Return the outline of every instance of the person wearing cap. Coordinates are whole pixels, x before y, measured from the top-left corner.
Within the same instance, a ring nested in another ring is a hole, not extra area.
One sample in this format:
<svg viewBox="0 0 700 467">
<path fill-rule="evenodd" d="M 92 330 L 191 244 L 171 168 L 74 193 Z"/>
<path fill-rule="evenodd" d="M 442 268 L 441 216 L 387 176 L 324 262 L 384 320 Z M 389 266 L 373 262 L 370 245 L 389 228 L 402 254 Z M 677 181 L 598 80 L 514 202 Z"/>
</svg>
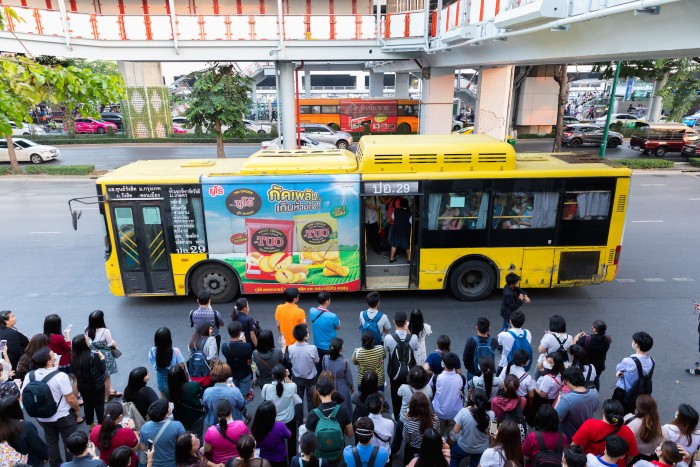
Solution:
<svg viewBox="0 0 700 467">
<path fill-rule="evenodd" d="M 373 445 L 371 441 L 374 435 L 374 423 L 369 417 L 360 417 L 356 422 L 354 428 L 355 440 L 359 443 L 355 446 L 346 446 L 343 452 L 343 457 L 347 467 L 383 467 L 388 462 L 389 454 L 388 450 L 384 447 Z"/>
</svg>

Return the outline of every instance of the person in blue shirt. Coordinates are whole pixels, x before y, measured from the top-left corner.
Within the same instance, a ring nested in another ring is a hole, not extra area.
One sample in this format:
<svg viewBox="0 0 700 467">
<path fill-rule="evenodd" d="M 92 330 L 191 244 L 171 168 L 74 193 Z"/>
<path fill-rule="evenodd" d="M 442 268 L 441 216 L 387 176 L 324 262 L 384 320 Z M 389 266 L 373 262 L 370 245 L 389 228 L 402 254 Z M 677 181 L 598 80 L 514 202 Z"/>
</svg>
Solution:
<svg viewBox="0 0 700 467">
<path fill-rule="evenodd" d="M 317 348 L 319 356 L 319 361 L 317 364 L 317 372 L 321 372 L 321 364 L 323 357 L 329 353 L 330 349 L 330 341 L 336 337 L 337 332 L 340 328 L 340 323 L 336 314 L 329 311 L 328 308 L 331 302 L 331 293 L 323 291 L 318 294 L 317 299 L 319 305 L 309 310 L 314 344 Z"/>
<path fill-rule="evenodd" d="M 619 401 L 623 404 L 626 413 L 634 413 L 635 409 L 633 401 L 626 400 L 626 393 L 635 388 L 639 379 L 639 375 L 635 360 L 639 361 L 642 369 L 643 376 L 646 377 L 652 374 L 655 364 L 653 359 L 647 355 L 653 346 L 653 338 L 647 332 L 635 332 L 632 337 L 632 348 L 636 352 L 629 357 L 624 358 L 616 365 L 616 387 L 614 392 L 612 398 Z"/>
<path fill-rule="evenodd" d="M 175 449 L 178 436 L 186 431 L 181 422 L 168 419 L 171 411 L 168 401 L 164 399 L 159 399 L 150 405 L 148 411 L 149 421 L 142 426 L 139 439 L 140 445 L 140 450 L 145 451 L 150 448 L 149 444 L 153 444 L 154 453 L 153 458 L 152 467 L 171 467 L 176 464 L 175 457 Z"/>
<path fill-rule="evenodd" d="M 354 430 L 355 440 L 359 443 L 355 446 L 346 446 L 343 452 L 343 457 L 347 467 L 384 467 L 388 460 L 389 454 L 387 448 L 373 445 L 372 446 L 371 441 L 374 434 L 374 423 L 369 417 L 360 417 L 355 424 Z"/>
</svg>

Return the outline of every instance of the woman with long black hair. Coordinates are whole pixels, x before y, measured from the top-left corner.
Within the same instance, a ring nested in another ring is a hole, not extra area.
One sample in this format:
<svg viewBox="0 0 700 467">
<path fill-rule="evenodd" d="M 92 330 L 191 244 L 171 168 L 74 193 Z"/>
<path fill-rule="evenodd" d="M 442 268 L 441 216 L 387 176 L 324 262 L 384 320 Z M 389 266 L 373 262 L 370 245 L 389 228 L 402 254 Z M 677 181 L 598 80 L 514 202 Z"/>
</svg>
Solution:
<svg viewBox="0 0 700 467">
<path fill-rule="evenodd" d="M 51 314 L 46 316 L 44 320 L 43 331 L 44 335 L 48 338 L 48 346 L 50 350 L 60 357 L 58 370 L 70 375 L 71 346 L 70 328 L 62 329 L 62 324 L 61 317 L 56 314 Z"/>
<path fill-rule="evenodd" d="M 295 452 L 297 432 L 297 426 L 295 422 L 295 406 L 300 399 L 297 393 L 297 385 L 290 378 L 289 371 L 282 364 L 278 364 L 273 367 L 272 374 L 275 383 L 267 384 L 262 388 L 261 395 L 264 401 L 270 401 L 275 405 L 276 411 L 276 421 L 283 423 L 291 433 L 290 437 L 287 441 L 287 453 L 289 461 Z"/>
<path fill-rule="evenodd" d="M 117 402 L 110 402 L 105 405 L 105 415 L 102 424 L 94 427 L 90 434 L 90 439 L 100 452 L 99 457 L 107 464 L 113 451 L 117 448 L 124 446 L 128 447 L 132 452 L 130 467 L 136 467 L 138 462 L 136 452 L 139 447 L 139 441 L 133 429 L 134 425 L 133 420 L 124 421 L 124 417 L 122 404 Z"/>
<path fill-rule="evenodd" d="M 211 336 L 212 328 L 211 323 L 207 321 L 201 321 L 196 327 L 191 338 L 188 348 L 189 352 L 201 351 L 206 359 L 211 370 L 211 368 L 214 361 L 218 360 L 218 350 L 215 337 Z"/>
<path fill-rule="evenodd" d="M 503 467 L 508 462 L 513 462 L 517 465 L 522 465 L 521 433 L 519 425 L 514 421 L 509 419 L 504 421 L 499 425 L 497 433 L 491 447 L 486 450 L 482 456 L 479 465 L 481 467 Z"/>
<path fill-rule="evenodd" d="M 185 361 L 180 350 L 172 345 L 172 336 L 170 330 L 166 327 L 161 327 L 156 332 L 154 338 L 154 345 L 149 352 L 149 361 L 156 371 L 157 377 L 157 389 L 161 392 L 161 396 L 165 398 L 165 394 L 168 388 L 168 372 L 170 368 L 176 365 L 181 366 L 184 370 Z"/>
<path fill-rule="evenodd" d="M 353 423 L 361 417 L 368 417 L 370 413 L 367 403 L 367 399 L 370 395 L 375 394 L 379 391 L 378 384 L 378 377 L 376 371 L 367 371 L 365 374 L 360 384 L 358 392 L 353 395 L 352 402 L 356 405 L 352 413 L 352 419 Z"/>
<path fill-rule="evenodd" d="M 49 338 L 43 333 L 41 334 L 36 334 L 30 338 L 29 342 L 25 348 L 23 353 L 18 360 L 17 367 L 15 372 L 14 379 L 24 380 L 24 378 L 31 369 L 32 363 L 32 357 L 37 350 L 48 346 Z"/>
<path fill-rule="evenodd" d="M 89 343 L 89 338 L 83 334 L 79 334 L 73 338 L 72 344 L 71 368 L 77 380 L 77 387 L 84 401 L 84 414 L 85 422 L 92 427 L 95 425 L 95 415 L 98 424 L 103 422 L 104 406 L 104 384 L 106 367 L 104 361 L 104 355 L 99 351 L 94 352 L 90 350 Z"/>
<path fill-rule="evenodd" d="M 464 458 L 469 458 L 469 467 L 476 467 L 479 463 L 482 454 L 489 446 L 489 425 L 494 416 L 492 412 L 488 411 L 488 398 L 486 392 L 480 388 L 475 388 L 472 396 L 473 406 L 461 409 L 455 418 L 455 424 L 453 429 L 450 433 L 451 450 L 450 467 L 458 467 Z"/>
<path fill-rule="evenodd" d="M 487 356 L 483 356 L 478 360 L 479 368 L 482 374 L 479 376 L 474 376 L 472 379 L 472 388 L 470 388 L 470 395 L 473 391 L 473 388 L 482 388 L 485 392 L 489 401 L 498 395 L 499 390 L 503 383 L 503 379 L 495 374 L 495 363 L 492 357 Z"/>
<path fill-rule="evenodd" d="M 260 457 L 269 461 L 272 467 L 286 467 L 288 464 L 287 451 L 287 441 L 292 435 L 289 429 L 282 422 L 276 421 L 276 411 L 274 403 L 270 401 L 264 401 L 257 409 L 251 427 L 251 433 L 255 438 L 257 445 L 260 450 Z"/>
<path fill-rule="evenodd" d="M 267 460 L 260 458 L 256 458 L 255 454 L 256 446 L 256 442 L 254 437 L 250 435 L 242 435 L 237 443 L 237 448 L 239 455 L 238 457 L 229 459 L 225 467 L 271 467 L 269 462 Z"/>
<path fill-rule="evenodd" d="M 440 428 L 440 423 L 438 418 L 433 412 L 429 399 L 423 393 L 417 392 L 411 398 L 407 412 L 402 434 L 405 441 L 403 464 L 407 465 L 420 450 L 424 432 L 432 427 L 439 432 Z"/>
<path fill-rule="evenodd" d="M 417 365 L 423 366 L 427 358 L 427 354 L 425 340 L 428 335 L 432 334 L 432 330 L 430 325 L 424 322 L 424 318 L 421 309 L 416 308 L 411 311 L 409 319 L 408 329 L 411 334 L 416 335 L 418 339 L 418 343 L 417 345 L 418 349 L 415 353 L 416 366 Z"/>
<path fill-rule="evenodd" d="M 198 383 L 188 380 L 185 370 L 179 365 L 173 365 L 168 372 L 166 396 L 169 402 L 173 403 L 174 407 L 173 412 L 173 418 L 182 423 L 186 430 L 192 431 L 201 435 L 204 420 L 205 410 L 201 401 L 203 392 L 201 387 Z"/>
<path fill-rule="evenodd" d="M 158 396 L 154 390 L 147 385 L 149 378 L 148 370 L 144 367 L 136 367 L 129 374 L 128 382 L 124 392 L 123 398 L 124 402 L 132 402 L 145 421 L 148 419 L 148 408 L 152 402 L 158 401 Z"/>
<path fill-rule="evenodd" d="M 215 406 L 217 424 L 209 427 L 204 437 L 204 452 L 208 459 L 217 464 L 225 463 L 228 459 L 238 456 L 236 444 L 239 438 L 245 434 L 250 434 L 245 422 L 238 420 L 234 420 L 232 416 L 233 406 L 231 402 L 227 399 L 219 399 Z"/>
<path fill-rule="evenodd" d="M 300 439 L 300 448 L 301 456 L 293 456 L 290 466 L 294 467 L 298 466 L 303 467 L 330 467 L 329 462 L 325 459 L 319 459 L 315 454 L 318 444 L 317 438 L 313 432 L 305 432 Z"/>
<path fill-rule="evenodd" d="M 423 433 L 423 440 L 417 457 L 410 460 L 407 467 L 447 467 L 451 461 L 451 457 L 449 446 L 443 440 L 438 430 L 430 428 Z"/>
<path fill-rule="evenodd" d="M 342 354 L 344 341 L 336 337 L 330 340 L 329 349 L 329 353 L 323 357 L 322 364 L 323 371 L 328 371 L 333 375 L 335 384 L 335 391 L 343 397 L 345 403 L 349 413 L 353 411 L 351 396 L 354 392 L 352 372 L 349 367 L 347 359 Z"/>
<path fill-rule="evenodd" d="M 24 414 L 18 398 L 13 396 L 0 399 L 0 442 L 6 442 L 17 451 L 22 454 L 28 455 L 27 463 L 33 467 L 42 467 L 48 462 L 50 455 L 48 447 L 44 441 L 42 436 L 39 435 L 36 426 L 30 421 L 24 419 Z"/>
<path fill-rule="evenodd" d="M 258 369 L 257 383 L 261 388 L 265 385 L 273 382 L 272 371 L 275 366 L 284 360 L 284 355 L 282 350 L 275 348 L 274 336 L 271 330 L 262 330 L 258 336 L 257 347 L 253 352 L 253 359 Z"/>
<path fill-rule="evenodd" d="M 95 310 L 89 315 L 87 328 L 85 330 L 85 334 L 91 339 L 90 348 L 93 350 L 99 351 L 105 356 L 104 361 L 106 368 L 105 391 L 105 402 L 114 397 L 121 397 L 122 393 L 112 389 L 111 382 L 111 375 L 116 374 L 118 370 L 116 359 L 113 352 L 117 350 L 117 343 L 113 339 L 110 331 L 106 326 L 104 318 L 104 312 L 100 310 Z"/>
</svg>

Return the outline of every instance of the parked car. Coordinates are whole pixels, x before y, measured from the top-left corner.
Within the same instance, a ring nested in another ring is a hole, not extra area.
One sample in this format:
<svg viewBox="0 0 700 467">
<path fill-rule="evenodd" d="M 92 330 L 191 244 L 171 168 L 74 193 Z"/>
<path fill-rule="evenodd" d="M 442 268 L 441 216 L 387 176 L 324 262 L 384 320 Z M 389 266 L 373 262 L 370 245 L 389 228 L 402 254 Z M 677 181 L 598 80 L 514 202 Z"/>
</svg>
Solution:
<svg viewBox="0 0 700 467">
<path fill-rule="evenodd" d="M 186 126 L 190 123 L 189 122 L 187 118 L 183 116 L 175 116 L 177 117 L 172 117 L 172 122 L 179 125 Z"/>
<path fill-rule="evenodd" d="M 326 125 L 320 124 L 301 124 L 300 129 L 303 133 L 309 135 L 315 140 L 320 142 L 332 144 L 339 149 L 347 149 L 353 142 L 353 138 L 351 134 L 343 131 L 336 131 Z"/>
<path fill-rule="evenodd" d="M 259 134 L 270 134 L 272 130 L 271 125 L 264 124 L 260 124 L 251 120 L 245 119 L 244 118 L 243 122 L 247 130 Z"/>
<path fill-rule="evenodd" d="M 95 133 L 102 134 L 106 133 L 107 128 L 110 127 L 117 131 L 117 125 L 113 123 L 95 119 L 91 118 L 77 118 L 75 121 L 75 129 L 76 133 Z"/>
<path fill-rule="evenodd" d="M 24 138 L 17 138 L 13 140 L 16 157 L 19 162 L 31 162 L 35 164 L 39 164 L 43 162 L 60 158 L 60 152 L 58 148 L 52 146 L 40 145 Z M 7 139 L 0 139 L 0 162 L 9 162 L 9 153 Z"/>
<path fill-rule="evenodd" d="M 101 115 L 101 120 L 112 123 L 116 125 L 118 130 L 123 130 L 123 122 L 121 114 L 114 112 L 102 112 Z"/>
<path fill-rule="evenodd" d="M 302 133 L 300 137 L 301 141 L 301 149 L 316 149 L 320 150 L 329 149 L 335 149 L 336 147 L 334 144 L 322 142 L 317 141 L 303 134 Z M 279 137 L 275 139 L 270 141 L 264 141 L 260 144 L 262 149 L 282 149 L 283 141 L 283 137 Z"/>
<path fill-rule="evenodd" d="M 633 149 L 640 150 L 645 154 L 652 153 L 658 157 L 662 157 L 668 152 L 682 152 L 684 145 L 692 143 L 698 140 L 698 134 L 692 129 L 681 123 L 652 123 L 645 127 L 640 129 L 639 133 L 632 135 L 629 146 Z"/>
<path fill-rule="evenodd" d="M 461 121 L 453 118 L 452 123 L 452 132 L 456 132 L 463 128 L 464 127 L 464 123 Z"/>
<path fill-rule="evenodd" d="M 696 140 L 698 141 L 688 143 L 683 146 L 681 153 L 683 156 L 690 157 L 700 157 L 700 140 Z"/>
<path fill-rule="evenodd" d="M 564 116 L 563 119 L 563 124 L 567 125 L 580 123 L 580 122 L 577 118 L 570 116 Z"/>
<path fill-rule="evenodd" d="M 610 125 L 620 122 L 625 126 L 632 128 L 636 126 L 637 122 L 644 122 L 644 119 L 640 119 L 636 116 L 631 114 L 625 113 L 613 113 L 611 116 Z M 607 116 L 603 116 L 595 119 L 595 124 L 598 126 L 605 126 Z"/>
<path fill-rule="evenodd" d="M 43 128 L 33 125 L 34 124 L 23 123 L 23 126 L 18 128 L 14 122 L 10 122 L 12 129 L 12 135 L 15 136 L 41 135 L 47 134 Z"/>
<path fill-rule="evenodd" d="M 185 129 L 180 126 L 176 124 L 173 124 L 173 128 L 172 126 L 173 132 L 175 134 L 185 134 L 187 133 L 186 129 Z"/>
<path fill-rule="evenodd" d="M 574 149 L 585 145 L 601 145 L 604 135 L 604 129 L 594 125 L 588 124 L 573 124 L 564 127 L 562 135 L 562 143 L 567 144 Z M 623 135 L 613 131 L 609 131 L 607 139 L 607 148 L 615 148 L 623 143 Z"/>
<path fill-rule="evenodd" d="M 700 110 L 698 110 L 698 111 L 691 115 L 682 118 L 682 123 L 692 128 L 693 127 L 697 125 L 700 120 Z"/>
</svg>

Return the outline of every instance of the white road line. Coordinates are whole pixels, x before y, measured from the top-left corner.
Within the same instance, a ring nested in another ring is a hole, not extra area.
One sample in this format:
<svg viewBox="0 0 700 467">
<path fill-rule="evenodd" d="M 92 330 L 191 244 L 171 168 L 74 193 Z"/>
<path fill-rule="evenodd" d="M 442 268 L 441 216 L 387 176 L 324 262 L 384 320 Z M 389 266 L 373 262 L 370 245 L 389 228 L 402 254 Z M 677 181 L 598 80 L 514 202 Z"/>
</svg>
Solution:
<svg viewBox="0 0 700 467">
<path fill-rule="evenodd" d="M 689 282 L 696 281 L 692 278 L 690 277 L 681 277 L 677 278 L 671 278 L 675 281 L 682 282 Z"/>
<path fill-rule="evenodd" d="M 632 223 L 662 223 L 665 221 L 661 220 L 642 220 L 638 221 L 632 221 Z"/>
<path fill-rule="evenodd" d="M 48 295 L 52 296 L 64 296 L 69 295 L 69 292 L 53 292 Z"/>
<path fill-rule="evenodd" d="M 30 235 L 41 234 L 60 234 L 63 232 L 53 231 L 39 231 L 37 232 L 29 232 Z"/>
<path fill-rule="evenodd" d="M 36 193 L 11 193 L 7 195 L 10 196 L 34 196 L 38 194 Z"/>
<path fill-rule="evenodd" d="M 637 281 L 634 279 L 615 279 L 615 281 L 622 283 L 634 283 Z"/>
<path fill-rule="evenodd" d="M 666 184 L 641 184 L 642 187 L 653 187 L 666 186 Z"/>
<path fill-rule="evenodd" d="M 32 294 L 27 294 L 23 295 L 23 297 L 32 298 L 38 297 L 41 294 L 35 293 L 30 293 Z"/>
<path fill-rule="evenodd" d="M 643 280 L 646 282 L 665 282 L 665 279 L 661 278 L 644 278 Z"/>
<path fill-rule="evenodd" d="M 700 201 L 700 198 L 691 198 L 688 200 L 695 201 Z"/>
</svg>

